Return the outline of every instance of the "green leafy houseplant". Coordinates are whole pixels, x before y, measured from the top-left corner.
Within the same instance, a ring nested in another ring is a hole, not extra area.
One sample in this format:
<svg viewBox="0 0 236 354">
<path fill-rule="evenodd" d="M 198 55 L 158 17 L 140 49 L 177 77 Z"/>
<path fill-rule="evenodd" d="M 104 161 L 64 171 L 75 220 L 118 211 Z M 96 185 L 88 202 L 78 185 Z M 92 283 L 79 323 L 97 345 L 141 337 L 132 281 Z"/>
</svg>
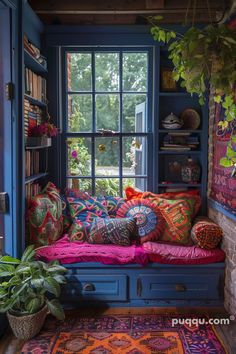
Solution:
<svg viewBox="0 0 236 354">
<path fill-rule="evenodd" d="M 224 108 L 224 112 L 225 120 L 218 123 L 221 128 L 230 130 L 231 136 L 225 156 L 220 160 L 220 164 L 225 167 L 230 167 L 236 164 L 235 133 L 231 123 L 236 119 L 236 107 L 233 93 L 233 89 L 236 81 L 236 32 L 228 28 L 224 25 L 209 25 L 203 28 L 203 29 L 192 27 L 183 34 L 164 29 L 157 25 L 158 17 L 152 17 L 148 19 L 152 25 L 151 30 L 154 40 L 168 44 L 169 57 L 173 64 L 173 77 L 175 81 L 179 82 L 181 87 L 185 88 L 190 94 L 197 94 L 201 105 L 205 103 L 207 90 L 210 86 L 214 93 L 214 100 Z"/>
<path fill-rule="evenodd" d="M 9 256 L 2 256 L 0 259 L 0 312 L 7 312 L 7 313 L 17 317 L 23 317 L 27 320 L 27 316 L 38 313 L 44 306 L 53 315 L 58 319 L 63 320 L 65 316 L 58 299 L 60 295 L 60 285 L 65 283 L 64 273 L 67 272 L 65 268 L 59 265 L 57 261 L 46 263 L 35 260 L 35 251 L 33 246 L 28 246 L 21 259 L 14 258 Z"/>
</svg>

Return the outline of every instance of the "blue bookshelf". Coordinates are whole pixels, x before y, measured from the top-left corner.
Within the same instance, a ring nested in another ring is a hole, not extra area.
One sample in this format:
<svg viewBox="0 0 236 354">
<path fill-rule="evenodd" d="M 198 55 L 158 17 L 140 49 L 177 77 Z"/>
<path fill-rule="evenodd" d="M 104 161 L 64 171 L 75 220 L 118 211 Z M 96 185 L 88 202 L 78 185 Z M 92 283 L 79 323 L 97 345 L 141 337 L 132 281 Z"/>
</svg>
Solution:
<svg viewBox="0 0 236 354">
<path fill-rule="evenodd" d="M 41 173 L 30 176 L 25 178 L 25 184 L 31 183 L 37 180 L 47 177 L 50 174 L 47 172 L 43 172 L 45 173 Z"/>
<path fill-rule="evenodd" d="M 162 191 L 168 189 L 189 189 L 193 188 L 199 190 L 202 198 L 202 207 L 200 213 L 206 214 L 206 201 L 207 179 L 207 162 L 208 140 L 208 109 L 204 106 L 200 106 L 196 95 L 192 95 L 184 91 L 177 83 L 175 91 L 169 91 L 163 87 L 162 77 L 162 69 L 168 68 L 172 69 L 172 64 L 168 57 L 168 52 L 166 47 L 159 47 L 159 60 L 160 64 L 158 77 L 159 81 L 157 88 L 158 93 L 156 114 L 158 118 L 156 123 L 158 126 L 158 134 L 156 138 L 157 142 L 157 173 L 158 177 L 157 186 L 157 191 Z M 166 129 L 162 127 L 162 120 L 172 112 L 179 117 L 183 111 L 190 108 L 198 112 L 201 120 L 200 125 L 195 129 L 188 129 L 183 127 L 183 129 Z M 199 181 L 195 183 L 183 183 L 181 173 L 181 166 L 186 164 L 188 158 L 192 158 L 201 167 L 201 175 Z M 194 137 L 196 140 L 195 149 L 187 150 L 178 150 L 175 146 L 171 151 L 171 144 L 164 143 L 164 137 L 168 143 L 166 135 L 175 136 L 175 132 L 177 137 Z M 177 166 L 178 163 L 179 169 L 174 170 L 173 166 Z M 168 150 L 160 149 L 163 147 L 168 147 Z"/>
<path fill-rule="evenodd" d="M 26 94 L 24 95 L 25 99 L 27 99 L 31 104 L 36 105 L 42 108 L 46 108 L 47 104 L 41 101 L 37 100 L 31 96 Z"/>
<path fill-rule="evenodd" d="M 34 58 L 25 48 L 24 51 L 24 63 L 27 68 L 29 68 L 37 74 L 43 76 L 47 74 L 47 70 L 42 64 L 38 62 L 36 58 Z"/>
</svg>

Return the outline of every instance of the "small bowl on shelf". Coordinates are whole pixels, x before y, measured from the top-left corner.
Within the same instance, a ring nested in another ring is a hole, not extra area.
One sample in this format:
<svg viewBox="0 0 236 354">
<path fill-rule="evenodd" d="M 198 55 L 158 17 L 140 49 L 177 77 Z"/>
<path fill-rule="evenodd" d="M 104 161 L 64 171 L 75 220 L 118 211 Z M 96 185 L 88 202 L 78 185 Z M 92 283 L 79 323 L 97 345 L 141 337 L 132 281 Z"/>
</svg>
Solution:
<svg viewBox="0 0 236 354">
<path fill-rule="evenodd" d="M 182 128 L 183 124 L 183 120 L 179 117 L 178 117 L 174 114 L 172 112 L 162 120 L 162 124 L 163 128 L 168 129 L 173 129 L 173 130 Z"/>
</svg>

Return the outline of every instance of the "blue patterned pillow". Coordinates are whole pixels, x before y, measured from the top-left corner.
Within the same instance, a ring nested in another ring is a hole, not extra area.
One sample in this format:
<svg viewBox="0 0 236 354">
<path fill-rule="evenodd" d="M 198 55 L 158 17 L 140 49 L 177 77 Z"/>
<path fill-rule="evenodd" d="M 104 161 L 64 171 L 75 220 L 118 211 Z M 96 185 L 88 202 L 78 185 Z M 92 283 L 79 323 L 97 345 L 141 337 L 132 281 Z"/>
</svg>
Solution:
<svg viewBox="0 0 236 354">
<path fill-rule="evenodd" d="M 115 244 L 125 246 L 129 246 L 132 242 L 135 235 L 136 227 L 136 223 L 134 218 L 109 219 L 95 218 L 91 227 L 88 239 L 88 243 L 99 244 Z"/>
<path fill-rule="evenodd" d="M 81 199 L 73 197 L 68 197 L 67 200 L 69 204 L 69 208 L 72 219 L 80 220 L 81 221 L 92 222 L 96 217 L 107 218 L 109 217 L 108 213 L 105 206 L 100 202 L 94 198 L 91 197 L 87 199 Z"/>
</svg>

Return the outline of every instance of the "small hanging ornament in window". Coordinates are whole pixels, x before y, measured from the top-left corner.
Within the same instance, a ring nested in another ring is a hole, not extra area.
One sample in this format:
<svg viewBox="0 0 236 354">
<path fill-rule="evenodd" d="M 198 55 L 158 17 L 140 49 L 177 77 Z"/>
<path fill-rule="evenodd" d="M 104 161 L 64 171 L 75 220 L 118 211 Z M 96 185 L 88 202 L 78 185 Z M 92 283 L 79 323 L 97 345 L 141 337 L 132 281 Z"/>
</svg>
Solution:
<svg viewBox="0 0 236 354">
<path fill-rule="evenodd" d="M 101 153 L 102 152 L 106 151 L 106 148 L 104 144 L 100 144 L 98 145 L 98 149 Z"/>
</svg>

